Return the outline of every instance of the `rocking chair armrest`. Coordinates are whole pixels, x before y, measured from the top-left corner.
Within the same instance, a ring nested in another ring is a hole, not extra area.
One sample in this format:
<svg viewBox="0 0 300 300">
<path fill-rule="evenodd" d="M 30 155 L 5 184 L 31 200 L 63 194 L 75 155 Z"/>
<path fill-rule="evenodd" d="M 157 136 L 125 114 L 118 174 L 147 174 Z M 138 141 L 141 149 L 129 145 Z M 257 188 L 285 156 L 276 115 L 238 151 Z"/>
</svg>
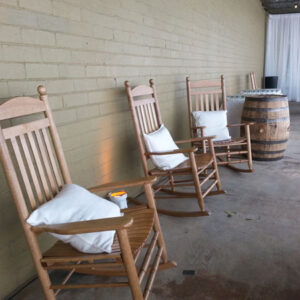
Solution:
<svg viewBox="0 0 300 300">
<path fill-rule="evenodd" d="M 205 126 L 195 126 L 191 128 L 194 130 L 201 129 L 203 129 L 208 128 Z"/>
<path fill-rule="evenodd" d="M 182 140 L 176 141 L 174 142 L 180 144 L 184 143 L 197 142 L 201 142 L 207 140 L 211 140 L 215 138 L 217 136 L 206 136 L 202 137 L 199 137 Z"/>
<path fill-rule="evenodd" d="M 67 223 L 47 225 L 32 226 L 31 229 L 34 232 L 38 234 L 45 232 L 67 235 L 87 233 L 106 231 L 113 230 L 123 229 L 127 228 L 133 224 L 133 218 L 128 216 L 123 216 L 121 217 L 109 218 L 84 221 Z"/>
<path fill-rule="evenodd" d="M 246 126 L 250 126 L 256 124 L 253 122 L 244 122 L 246 123 L 232 124 L 228 124 L 227 127 L 239 127 Z"/>
<path fill-rule="evenodd" d="M 162 152 L 148 152 L 144 153 L 148 156 L 153 155 L 166 155 L 182 153 L 188 153 L 195 152 L 199 149 L 197 147 L 193 147 L 191 148 L 181 149 L 177 149 L 172 151 Z"/>
<path fill-rule="evenodd" d="M 107 191 L 120 188 L 129 187 L 133 187 L 142 185 L 147 184 L 151 184 L 155 182 L 156 181 L 156 177 L 154 176 L 149 176 L 147 177 L 138 178 L 134 179 L 125 181 L 112 182 L 93 187 L 88 189 L 90 192 L 95 193 L 103 191 Z"/>
</svg>

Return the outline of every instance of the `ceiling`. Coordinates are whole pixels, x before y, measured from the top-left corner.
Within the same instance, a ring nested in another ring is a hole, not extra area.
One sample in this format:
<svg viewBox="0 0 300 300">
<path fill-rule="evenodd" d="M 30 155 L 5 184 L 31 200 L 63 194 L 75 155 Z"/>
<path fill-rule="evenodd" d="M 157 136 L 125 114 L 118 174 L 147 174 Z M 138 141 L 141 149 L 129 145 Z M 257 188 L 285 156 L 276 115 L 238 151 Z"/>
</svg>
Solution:
<svg viewBox="0 0 300 300">
<path fill-rule="evenodd" d="M 271 14 L 277 14 L 296 13 L 300 13 L 300 0 L 261 0 L 263 6 L 266 11 Z"/>
</svg>

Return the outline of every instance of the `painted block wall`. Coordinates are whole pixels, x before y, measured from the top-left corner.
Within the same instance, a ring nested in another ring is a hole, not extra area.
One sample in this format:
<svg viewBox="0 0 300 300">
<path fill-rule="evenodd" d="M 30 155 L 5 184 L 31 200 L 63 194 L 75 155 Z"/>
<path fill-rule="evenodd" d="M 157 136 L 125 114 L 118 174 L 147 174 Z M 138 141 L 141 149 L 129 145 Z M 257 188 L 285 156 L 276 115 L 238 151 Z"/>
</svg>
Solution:
<svg viewBox="0 0 300 300">
<path fill-rule="evenodd" d="M 0 101 L 17 96 L 36 95 L 36 86 L 44 83 L 50 96 L 50 101 L 74 182 L 87 187 L 113 180 L 132 178 L 143 175 L 124 89 L 124 81 L 129 79 L 132 85 L 147 83 L 150 77 L 155 79 L 163 117 L 165 123 L 175 138 L 183 138 L 188 136 L 185 78 L 188 74 L 192 79 L 215 78 L 224 73 L 227 83 L 227 90 L 229 95 L 248 87 L 248 73 L 253 70 L 260 79 L 263 73 L 265 25 L 265 13 L 258 0 L 114 0 L 0 0 Z M 1 167 L 0 169 L 0 299 L 7 295 L 35 274 L 31 259 Z M 46 236 L 40 240 L 45 249 L 54 240 Z"/>
</svg>

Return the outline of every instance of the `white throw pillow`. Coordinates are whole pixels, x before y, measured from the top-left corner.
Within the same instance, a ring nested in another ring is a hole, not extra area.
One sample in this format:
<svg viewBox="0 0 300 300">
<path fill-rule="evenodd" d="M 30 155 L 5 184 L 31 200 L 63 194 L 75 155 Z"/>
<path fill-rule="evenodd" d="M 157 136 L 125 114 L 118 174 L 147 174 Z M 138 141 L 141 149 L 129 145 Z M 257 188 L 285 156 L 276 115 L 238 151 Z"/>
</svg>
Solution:
<svg viewBox="0 0 300 300">
<path fill-rule="evenodd" d="M 105 199 L 98 196 L 79 186 L 74 184 L 66 184 L 58 194 L 50 201 L 40 206 L 39 208 L 32 212 L 26 222 L 33 226 L 57 224 L 64 223 L 84 221 L 114 217 L 118 217 L 121 215 L 119 206 Z M 89 253 L 111 252 L 111 248 L 114 239 L 115 231 L 104 231 L 102 232 L 86 233 L 82 234 L 68 235 L 51 234 L 60 240 L 66 243 L 70 243 L 73 247 L 82 252 Z"/>
<path fill-rule="evenodd" d="M 179 149 L 175 143 L 167 128 L 163 124 L 158 130 L 153 132 L 149 134 L 144 134 L 144 138 L 146 147 L 148 152 L 166 152 L 175 150 Z M 152 161 L 157 168 L 164 170 L 172 169 L 188 159 L 188 158 L 181 153 L 176 154 L 164 155 L 152 155 L 151 157 Z"/>
<path fill-rule="evenodd" d="M 216 137 L 213 141 L 219 141 L 228 140 L 232 137 L 230 137 L 227 125 L 227 111 L 225 110 L 222 110 L 218 111 L 194 111 L 193 114 L 195 126 L 205 126 L 204 132 L 205 136 L 210 136 L 215 135 Z M 200 130 L 198 130 L 198 136 L 200 136 Z"/>
</svg>

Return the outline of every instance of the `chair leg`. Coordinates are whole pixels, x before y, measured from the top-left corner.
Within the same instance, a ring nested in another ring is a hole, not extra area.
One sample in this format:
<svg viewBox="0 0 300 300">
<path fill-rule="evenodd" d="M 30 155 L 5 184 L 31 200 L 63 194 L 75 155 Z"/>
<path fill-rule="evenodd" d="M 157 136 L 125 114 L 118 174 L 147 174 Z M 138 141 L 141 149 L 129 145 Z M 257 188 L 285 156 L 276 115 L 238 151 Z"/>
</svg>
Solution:
<svg viewBox="0 0 300 300">
<path fill-rule="evenodd" d="M 119 239 L 122 257 L 124 264 L 128 277 L 129 284 L 131 291 L 133 299 L 134 300 L 143 300 L 143 296 L 138 276 L 137 271 L 132 254 L 132 252 L 130 246 L 126 229 L 121 229 L 116 231 Z"/>
<path fill-rule="evenodd" d="M 223 190 L 221 188 L 221 183 L 219 174 L 218 167 L 216 159 L 215 150 L 214 151 L 213 141 L 211 140 L 209 140 L 210 145 L 210 149 L 213 157 L 213 167 L 216 172 L 217 187 L 218 191 L 219 191 Z"/>
<path fill-rule="evenodd" d="M 248 125 L 246 125 L 245 128 L 247 140 L 247 146 L 248 154 L 247 152 L 248 164 L 249 168 L 252 172 L 253 169 L 252 156 L 251 144 L 250 133 L 250 126 Z"/>
<path fill-rule="evenodd" d="M 55 300 L 56 298 L 53 290 L 51 289 L 50 288 L 51 284 L 48 272 L 42 268 L 42 266 L 36 268 L 40 282 L 42 286 L 43 292 L 45 296 L 46 300 Z"/>
<path fill-rule="evenodd" d="M 172 192 L 173 191 L 175 190 L 174 180 L 174 177 L 171 173 L 169 176 L 169 180 Z"/>
<path fill-rule="evenodd" d="M 38 243 L 36 238 L 34 234 L 28 234 L 26 230 L 25 231 L 25 235 L 28 242 L 29 247 L 30 247 L 33 259 L 43 291 L 46 300 L 55 300 L 56 298 L 53 290 L 51 288 L 50 290 L 51 282 L 49 276 L 48 271 L 43 268 L 40 261 L 42 257 L 42 255 L 38 246 Z"/>
<path fill-rule="evenodd" d="M 204 139 L 202 142 L 203 153 L 206 153 L 207 152 L 206 147 L 206 142 Z M 201 132 L 201 137 L 204 137 L 205 136 L 204 129 L 203 127 L 200 128 Z M 197 137 L 197 135 L 194 136 Z"/>
<path fill-rule="evenodd" d="M 158 243 L 159 247 L 163 249 L 162 256 L 163 262 L 165 263 L 168 261 L 167 254 L 166 246 L 164 240 L 163 233 L 160 224 L 157 212 L 156 204 L 155 201 L 152 188 L 150 184 L 145 184 L 144 186 L 147 202 L 149 207 L 153 209 L 154 209 L 155 213 L 154 214 L 154 230 L 159 233 L 158 239 Z"/>
<path fill-rule="evenodd" d="M 226 146 L 226 151 L 227 153 L 226 158 L 227 156 L 227 161 L 230 162 L 231 157 L 229 153 L 230 153 L 230 146 Z"/>
<path fill-rule="evenodd" d="M 201 211 L 205 211 L 205 207 L 202 193 L 201 188 L 200 181 L 198 176 L 196 160 L 195 159 L 195 155 L 193 152 L 189 154 L 190 162 L 191 163 L 193 179 L 194 179 L 195 189 L 197 196 L 198 203 L 201 210 Z"/>
</svg>

